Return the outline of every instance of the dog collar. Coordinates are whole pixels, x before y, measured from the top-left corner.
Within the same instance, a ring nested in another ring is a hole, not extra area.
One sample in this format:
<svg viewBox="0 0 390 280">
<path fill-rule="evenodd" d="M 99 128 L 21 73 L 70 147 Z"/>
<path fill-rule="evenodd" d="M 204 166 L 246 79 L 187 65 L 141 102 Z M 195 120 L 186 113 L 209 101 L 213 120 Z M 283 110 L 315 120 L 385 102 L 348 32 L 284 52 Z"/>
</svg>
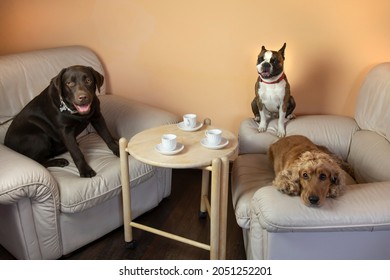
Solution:
<svg viewBox="0 0 390 280">
<path fill-rule="evenodd" d="M 270 82 L 264 81 L 264 79 L 259 76 L 260 77 L 260 81 L 266 84 L 276 84 L 283 80 L 285 77 L 285 75 L 283 71 L 281 75 L 277 80 Z"/>
<path fill-rule="evenodd" d="M 69 108 L 63 100 L 62 96 L 60 96 L 60 106 L 59 108 L 60 112 L 68 111 L 72 114 L 75 114 L 79 112 L 77 110 L 73 110 Z"/>
</svg>

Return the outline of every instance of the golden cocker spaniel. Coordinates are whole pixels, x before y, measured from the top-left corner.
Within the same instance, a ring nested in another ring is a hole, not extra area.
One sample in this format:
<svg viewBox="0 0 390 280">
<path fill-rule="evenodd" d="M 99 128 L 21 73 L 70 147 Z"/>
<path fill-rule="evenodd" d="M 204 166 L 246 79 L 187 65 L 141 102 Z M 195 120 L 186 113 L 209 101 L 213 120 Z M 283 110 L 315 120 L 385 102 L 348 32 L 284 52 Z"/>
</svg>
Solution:
<svg viewBox="0 0 390 280">
<path fill-rule="evenodd" d="M 273 164 L 276 176 L 272 184 L 282 192 L 291 195 L 299 195 L 306 206 L 321 206 L 327 197 L 334 198 L 338 196 L 345 183 L 345 175 L 343 169 L 353 175 L 350 166 L 340 158 L 332 153 L 325 147 L 316 145 L 304 136 L 298 135 L 284 137 L 272 144 L 269 149 L 269 155 L 270 159 Z"/>
</svg>

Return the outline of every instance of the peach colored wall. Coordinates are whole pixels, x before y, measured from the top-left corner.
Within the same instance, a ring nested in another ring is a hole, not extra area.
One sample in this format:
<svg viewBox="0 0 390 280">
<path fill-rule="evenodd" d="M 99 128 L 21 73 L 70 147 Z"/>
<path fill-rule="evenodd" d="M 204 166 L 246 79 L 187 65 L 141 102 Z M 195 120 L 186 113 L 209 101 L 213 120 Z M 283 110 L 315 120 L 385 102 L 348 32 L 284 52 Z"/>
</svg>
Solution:
<svg viewBox="0 0 390 280">
<path fill-rule="evenodd" d="M 250 103 L 254 95 L 254 83 L 257 77 L 255 62 L 262 44 L 271 49 L 278 49 L 287 41 L 286 70 L 297 105 L 296 112 L 300 114 L 317 113 L 353 115 L 357 92 L 365 73 L 376 63 L 390 60 L 390 0 L 319 0 L 315 1 L 299 0 L 292 1 L 272 0 L 199 0 L 195 1 L 177 0 L 29 0 L 0 0 L 0 54 L 57 46 L 76 44 L 86 45 L 96 51 L 105 64 L 110 93 L 126 96 L 182 114 L 186 112 L 196 112 L 201 118 L 211 117 L 215 125 L 237 131 L 241 120 L 251 115 Z"/>
</svg>

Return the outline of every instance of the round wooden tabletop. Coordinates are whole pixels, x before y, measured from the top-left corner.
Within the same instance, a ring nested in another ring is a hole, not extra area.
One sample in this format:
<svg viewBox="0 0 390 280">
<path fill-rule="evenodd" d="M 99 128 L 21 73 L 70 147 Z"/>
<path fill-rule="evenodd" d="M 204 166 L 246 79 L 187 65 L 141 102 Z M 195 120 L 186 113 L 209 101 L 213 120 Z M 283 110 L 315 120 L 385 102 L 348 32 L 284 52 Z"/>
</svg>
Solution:
<svg viewBox="0 0 390 280">
<path fill-rule="evenodd" d="M 198 168 L 211 165 L 212 160 L 216 158 L 229 157 L 235 154 L 238 144 L 237 137 L 232 133 L 221 128 L 204 124 L 198 131 L 185 131 L 179 128 L 180 124 L 172 124 L 153 128 L 140 132 L 130 139 L 127 148 L 127 152 L 136 159 L 148 164 L 161 167 L 172 168 Z M 177 135 L 177 142 L 179 146 L 184 145 L 184 147 L 179 153 L 171 155 L 165 155 L 159 152 L 157 145 L 161 143 L 161 135 L 169 133 Z M 222 129 L 222 137 L 225 144 L 228 141 L 227 145 L 218 149 L 206 147 L 200 143 L 205 137 L 205 130 L 216 128 Z"/>
</svg>

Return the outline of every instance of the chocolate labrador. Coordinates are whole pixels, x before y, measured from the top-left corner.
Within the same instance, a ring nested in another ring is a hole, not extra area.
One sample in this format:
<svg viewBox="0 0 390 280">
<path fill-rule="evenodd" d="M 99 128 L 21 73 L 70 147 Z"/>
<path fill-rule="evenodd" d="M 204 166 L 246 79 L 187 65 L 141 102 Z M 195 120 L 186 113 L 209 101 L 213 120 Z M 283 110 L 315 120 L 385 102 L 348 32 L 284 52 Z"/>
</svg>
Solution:
<svg viewBox="0 0 390 280">
<path fill-rule="evenodd" d="M 96 89 L 100 90 L 104 80 L 103 76 L 91 67 L 76 65 L 64 69 L 52 79 L 48 87 L 26 105 L 13 120 L 6 134 L 4 144 L 10 148 L 35 160 L 46 167 L 57 166 L 64 167 L 70 163 L 64 158 L 52 158 L 68 151 L 79 171 L 81 177 L 92 177 L 97 174 L 87 163 L 76 141 L 76 137 L 91 123 L 95 129 L 115 155 L 119 156 L 119 146 L 108 130 L 104 119 L 100 111 L 100 103 L 95 93 Z"/>
</svg>

